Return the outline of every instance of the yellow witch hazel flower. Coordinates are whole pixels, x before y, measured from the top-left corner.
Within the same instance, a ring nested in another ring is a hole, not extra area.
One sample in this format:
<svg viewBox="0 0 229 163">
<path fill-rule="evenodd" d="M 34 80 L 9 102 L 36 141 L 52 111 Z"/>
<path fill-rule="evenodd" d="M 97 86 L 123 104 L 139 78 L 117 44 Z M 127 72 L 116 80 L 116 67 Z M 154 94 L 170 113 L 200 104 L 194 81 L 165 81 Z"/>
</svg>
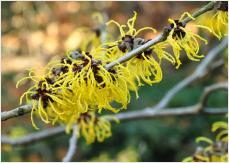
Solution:
<svg viewBox="0 0 229 163">
<path fill-rule="evenodd" d="M 66 75 L 65 80 L 61 87 L 67 88 L 62 92 L 66 96 L 71 96 L 71 100 L 73 103 L 77 103 L 81 105 L 85 109 L 82 113 L 92 109 L 96 110 L 97 109 L 100 111 L 105 108 L 114 112 L 117 112 L 118 110 L 126 107 L 130 100 L 129 90 L 127 84 L 131 82 L 126 82 L 126 77 L 119 72 L 118 69 L 119 68 L 107 70 L 104 68 L 105 64 L 100 60 L 95 59 L 92 55 L 87 52 L 82 52 L 82 56 L 79 58 L 81 59 L 71 60 L 70 69 Z M 116 103 L 119 107 L 112 106 L 112 103 Z M 68 89 L 70 84 L 70 92 Z"/>
<path fill-rule="evenodd" d="M 107 43 L 104 45 L 108 46 L 108 50 L 111 54 L 113 50 L 114 52 L 115 50 L 115 57 L 119 57 L 123 55 L 123 53 L 133 50 L 137 46 L 139 46 L 139 41 L 145 41 L 139 38 L 136 39 L 137 35 L 138 35 L 143 31 L 147 30 L 151 30 L 154 34 L 156 31 L 154 28 L 150 27 L 145 27 L 138 30 L 137 30 L 134 28 L 137 17 L 137 13 L 135 12 L 134 11 L 134 16 L 127 21 L 127 25 L 121 25 L 117 22 L 113 20 L 110 21 L 105 24 L 109 25 L 113 23 L 119 28 L 120 36 L 120 37 L 117 42 L 116 40 L 115 42 Z M 122 53 L 119 52 L 121 51 Z"/>
<path fill-rule="evenodd" d="M 184 162 L 227 162 L 228 160 L 228 126 L 227 122 L 215 122 L 212 126 L 212 132 L 217 132 L 216 139 L 217 140 L 213 141 L 211 139 L 204 137 L 198 137 L 196 140 L 197 144 L 201 142 L 206 144 L 206 146 L 204 147 L 198 147 L 194 155 L 190 157 L 185 158 L 183 161 Z"/>
<path fill-rule="evenodd" d="M 227 35 L 228 25 L 228 2 L 226 1 L 223 1 L 219 2 L 219 8 L 218 6 L 217 11 L 213 16 L 211 20 L 211 28 L 214 35 L 219 39 L 220 39 L 225 35 Z"/>
<path fill-rule="evenodd" d="M 205 14 L 200 16 L 196 21 L 197 24 L 200 24 L 205 26 L 211 29 L 212 32 L 210 32 L 220 40 L 222 37 L 227 36 L 228 32 L 228 2 L 226 1 L 219 1 L 216 10 L 210 11 L 212 12 L 205 13 Z"/>
<path fill-rule="evenodd" d="M 150 30 L 154 32 L 155 34 L 156 30 L 154 28 L 150 27 L 145 27 L 138 30 L 134 28 L 137 17 L 137 13 L 135 12 L 134 11 L 134 16 L 127 21 L 127 25 L 120 25 L 120 24 L 113 20 L 110 21 L 106 24 L 110 24 L 113 23 L 119 27 L 120 35 L 121 35 L 121 39 L 113 43 L 107 43 L 106 45 L 108 46 L 107 51 L 108 55 L 112 58 L 117 58 L 121 56 L 125 55 L 125 53 L 134 49 L 144 44 L 149 40 L 145 41 L 144 39 L 136 37 L 141 32 L 145 30 Z M 143 85 L 141 81 L 142 80 L 146 83 L 151 85 L 154 83 L 160 82 L 162 78 L 162 71 L 159 63 L 155 59 L 152 54 L 152 49 L 149 48 L 142 53 L 138 54 L 137 56 L 126 63 L 126 67 L 128 68 L 130 72 L 134 72 L 132 78 L 133 82 L 136 78 L 139 86 Z"/>
<path fill-rule="evenodd" d="M 109 121 L 102 117 L 97 117 L 94 112 L 89 112 L 81 114 L 77 121 L 77 125 L 79 133 L 78 134 L 83 136 L 86 140 L 87 144 L 90 144 L 97 140 L 99 142 L 103 142 L 104 140 L 112 135 L 111 129 L 111 125 Z"/>
<path fill-rule="evenodd" d="M 156 54 L 158 59 L 159 59 L 159 63 L 160 65 L 163 59 L 164 59 L 168 61 L 173 64 L 177 63 L 176 62 L 175 58 L 168 52 L 165 50 L 168 48 L 168 44 L 165 42 L 161 42 L 155 45 L 153 45 L 152 49 L 155 54 Z"/>
<path fill-rule="evenodd" d="M 200 45 L 199 44 L 198 40 L 200 40 L 204 42 L 206 45 L 208 42 L 208 41 L 197 34 L 196 34 L 190 30 L 185 28 L 185 26 L 182 22 L 183 19 L 186 15 L 195 20 L 189 13 L 185 12 L 180 18 L 179 20 L 174 20 L 170 19 L 168 20 L 170 24 L 170 31 L 169 36 L 168 36 L 166 41 L 164 42 L 172 46 L 172 48 L 176 62 L 177 66 L 175 67 L 178 68 L 181 64 L 180 57 L 180 53 L 182 49 L 186 52 L 188 58 L 193 61 L 201 61 L 199 60 L 205 56 L 199 54 Z M 204 26 L 199 26 L 197 27 L 204 28 L 211 31 L 210 29 Z"/>
<path fill-rule="evenodd" d="M 144 52 L 144 53 L 140 55 L 135 58 L 131 59 L 127 64 L 128 69 L 132 72 L 134 72 L 133 75 L 134 75 L 133 78 L 136 78 L 139 86 L 142 86 L 144 84 L 140 81 L 142 80 L 146 83 L 150 85 L 160 82 L 162 79 L 162 70 L 160 64 L 156 61 L 152 55 L 148 55 L 148 53 Z"/>
<path fill-rule="evenodd" d="M 31 118 L 32 124 L 37 130 L 38 128 L 35 124 L 33 119 L 34 113 L 35 112 L 39 115 L 43 122 L 48 123 L 49 123 L 54 120 L 51 118 L 57 118 L 52 116 L 48 115 L 48 111 L 51 112 L 59 112 L 57 111 L 59 107 L 62 108 L 63 106 L 68 107 L 67 103 L 65 98 L 58 94 L 57 90 L 55 90 L 55 84 L 56 84 L 51 78 L 43 76 L 36 76 L 34 72 L 35 71 L 30 70 L 29 75 L 29 76 L 22 79 L 17 82 L 16 88 L 23 80 L 27 79 L 31 79 L 34 83 L 34 85 L 27 90 L 21 97 L 20 100 L 20 104 L 21 104 L 24 97 L 26 98 L 26 102 L 32 104 Z"/>
</svg>

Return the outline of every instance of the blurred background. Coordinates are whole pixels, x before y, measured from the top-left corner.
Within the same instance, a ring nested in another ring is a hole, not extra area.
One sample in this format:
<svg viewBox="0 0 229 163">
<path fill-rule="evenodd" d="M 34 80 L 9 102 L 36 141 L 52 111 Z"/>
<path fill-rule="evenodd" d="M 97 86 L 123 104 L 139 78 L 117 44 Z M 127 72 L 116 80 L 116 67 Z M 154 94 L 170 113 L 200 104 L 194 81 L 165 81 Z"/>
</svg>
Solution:
<svg viewBox="0 0 229 163">
<path fill-rule="evenodd" d="M 168 25 L 167 20 L 169 17 L 178 19 L 181 14 L 186 11 L 191 12 L 207 3 L 204 2 L 113 2 L 106 2 L 1 2 L 1 32 L 2 36 L 1 41 L 1 107 L 2 111 L 11 110 L 19 105 L 19 97 L 29 87 L 29 82 L 18 89 L 15 86 L 17 81 L 27 73 L 26 69 L 33 67 L 38 70 L 42 67 L 55 56 L 61 56 L 71 49 L 77 48 L 81 41 L 87 38 L 84 33 L 76 31 L 80 27 L 85 26 L 93 30 L 96 27 L 91 15 L 97 12 L 106 14 L 108 20 L 113 19 L 123 24 L 133 15 L 133 10 L 138 12 L 136 28 L 147 26 L 151 26 L 160 31 L 164 26 Z M 73 161 L 180 161 L 185 157 L 190 155 L 195 151 L 196 145 L 194 139 L 198 136 L 214 137 L 210 131 L 212 122 L 225 119 L 225 116 L 215 115 L 210 116 L 202 115 L 195 116 L 171 117 L 158 119 L 131 121 L 112 125 L 113 136 L 107 139 L 102 143 L 95 143 L 91 145 L 87 145 L 84 139 L 80 138 L 78 142 L 78 149 Z M 14 147 L 7 145 L 2 145 L 1 151 L 2 161 L 61 161 L 66 153 L 68 146 L 69 135 L 63 134 L 52 138 L 25 146 Z M 128 111 L 142 109 L 156 104 L 170 88 L 192 72 L 199 63 L 190 61 L 184 56 L 182 59 L 183 63 L 179 70 L 167 63 L 163 63 L 164 76 L 161 83 L 151 86 L 145 86 L 141 88 L 139 94 L 140 98 L 137 100 L 133 97 L 131 102 L 128 107 Z M 221 81 L 227 80 L 227 68 L 223 67 L 213 73 L 194 83 L 176 95 L 169 105 L 171 107 L 188 106 L 197 102 L 205 86 Z M 31 125 L 29 114 L 18 118 L 15 118 L 2 122 L 1 130 L 2 134 L 16 138 L 30 133 L 37 132 Z M 226 93 L 219 92 L 212 95 L 209 100 L 209 105 L 217 107 L 227 106 L 227 97 Z M 209 44 L 200 49 L 205 56 L 208 50 L 212 48 L 219 43 L 215 38 L 205 33 L 201 33 L 209 40 Z M 142 34 L 144 38 L 153 38 L 154 34 L 146 32 Z M 227 51 L 225 51 L 225 55 L 221 55 L 223 60 L 227 60 Z M 53 126 L 43 125 L 43 128 L 48 128 Z M 196 32 L 200 32 L 196 28 Z"/>
</svg>

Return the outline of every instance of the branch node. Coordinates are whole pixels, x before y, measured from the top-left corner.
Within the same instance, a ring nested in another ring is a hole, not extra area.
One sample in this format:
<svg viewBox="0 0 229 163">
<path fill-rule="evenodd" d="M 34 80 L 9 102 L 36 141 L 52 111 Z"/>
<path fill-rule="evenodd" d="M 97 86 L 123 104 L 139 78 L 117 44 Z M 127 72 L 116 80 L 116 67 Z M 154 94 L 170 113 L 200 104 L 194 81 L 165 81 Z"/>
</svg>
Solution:
<svg viewBox="0 0 229 163">
<path fill-rule="evenodd" d="M 171 30 L 169 27 L 164 27 L 162 35 L 162 41 L 165 41 L 167 38 Z"/>
<path fill-rule="evenodd" d="M 19 107 L 17 111 L 18 112 L 18 116 L 20 116 L 24 114 L 24 112 L 23 108 Z"/>
</svg>

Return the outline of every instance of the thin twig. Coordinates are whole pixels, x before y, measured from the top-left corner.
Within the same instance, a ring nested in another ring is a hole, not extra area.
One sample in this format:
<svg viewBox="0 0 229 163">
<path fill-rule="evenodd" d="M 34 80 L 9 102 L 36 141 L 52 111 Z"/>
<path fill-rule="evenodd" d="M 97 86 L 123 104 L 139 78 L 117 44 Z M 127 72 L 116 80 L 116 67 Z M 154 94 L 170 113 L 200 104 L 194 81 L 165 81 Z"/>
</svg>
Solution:
<svg viewBox="0 0 229 163">
<path fill-rule="evenodd" d="M 178 116 L 197 115 L 200 113 L 202 113 L 206 115 L 210 115 L 215 114 L 213 115 L 219 114 L 223 114 L 227 113 L 227 108 L 207 108 L 202 111 L 201 110 L 201 106 L 198 104 L 192 106 L 173 108 L 164 108 L 163 110 L 157 111 L 152 110 L 152 108 L 145 109 L 140 111 L 135 111 L 124 113 L 120 113 L 114 116 L 116 118 L 121 121 L 140 120 L 152 119 L 164 117 Z"/>
<path fill-rule="evenodd" d="M 228 112 L 228 109 L 226 108 L 205 108 L 205 104 L 210 94 L 216 91 L 223 90 L 227 91 L 228 87 L 227 83 L 217 83 L 219 84 L 214 84 L 205 88 L 203 93 L 200 98 L 198 103 L 194 105 L 185 107 L 173 108 L 166 108 L 160 109 L 153 107 L 146 108 L 142 110 L 116 114 L 115 117 L 120 120 L 127 120 L 138 119 L 153 118 L 157 118 L 165 116 L 178 116 L 194 114 L 200 113 L 207 114 L 223 114 Z"/>
<path fill-rule="evenodd" d="M 216 84 L 215 84 L 211 86 L 210 86 L 205 89 L 200 101 L 202 102 L 200 103 L 204 106 L 202 107 L 206 106 L 207 102 L 208 99 L 211 94 L 217 90 L 217 91 L 219 90 L 223 90 L 227 92 L 228 91 L 228 87 L 227 83 L 220 83 Z"/>
<path fill-rule="evenodd" d="M 14 139 L 9 137 L 9 136 L 2 135 L 1 138 L 1 142 L 4 144 L 9 144 L 15 146 L 20 145 L 24 145 L 37 142 L 38 141 L 51 137 L 57 135 L 61 133 L 64 133 L 65 129 L 64 127 L 60 126 L 57 127 L 48 129 L 47 129 L 37 132 L 33 133 L 23 137 Z"/>
<path fill-rule="evenodd" d="M 31 112 L 32 106 L 30 105 L 25 105 L 18 107 L 12 110 L 8 111 L 1 112 L 1 121 L 4 121 L 8 119 L 16 117 L 21 116 L 30 112 Z"/>
<path fill-rule="evenodd" d="M 63 162 L 70 162 L 72 159 L 76 151 L 77 147 L 77 134 L 78 130 L 76 124 L 73 128 L 72 136 L 69 141 L 69 148 L 67 152 L 67 153 L 63 159 Z"/>
<path fill-rule="evenodd" d="M 200 111 L 200 105 L 192 105 L 192 106 L 173 108 L 165 108 L 162 110 L 156 112 L 151 110 L 146 110 L 146 109 L 138 111 L 134 111 L 125 113 L 120 113 L 112 116 L 116 118 L 121 121 L 140 120 L 152 119 L 164 117 L 175 116 L 177 116 L 198 115 L 200 113 L 204 114 L 205 115 L 215 115 L 219 114 L 219 115 L 227 113 L 228 109 L 226 108 L 209 108 L 211 107 L 205 108 L 201 113 Z M 65 129 L 64 127 L 55 127 L 57 128 L 52 128 L 48 130 L 45 130 L 30 134 L 24 137 L 15 139 L 3 135 L 1 141 L 2 144 L 8 144 L 16 146 L 18 145 L 22 145 L 34 143 L 50 137 L 58 135 L 62 133 L 64 133 Z M 111 118 L 107 118 L 108 120 L 112 121 L 115 119 Z"/>
</svg>

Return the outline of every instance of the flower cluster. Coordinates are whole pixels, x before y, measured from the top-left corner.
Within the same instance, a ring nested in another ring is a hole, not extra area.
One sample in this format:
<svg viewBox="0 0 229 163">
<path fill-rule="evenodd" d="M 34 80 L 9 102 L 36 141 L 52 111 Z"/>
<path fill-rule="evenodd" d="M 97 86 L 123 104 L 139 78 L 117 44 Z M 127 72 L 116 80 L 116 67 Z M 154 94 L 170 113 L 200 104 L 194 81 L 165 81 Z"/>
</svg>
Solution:
<svg viewBox="0 0 229 163">
<path fill-rule="evenodd" d="M 134 16 L 130 19 L 127 21 L 127 25 L 121 25 L 117 22 L 113 20 L 112 20 L 107 23 L 108 25 L 112 23 L 113 23 L 119 27 L 120 34 L 120 38 L 115 42 L 107 43 L 106 45 L 110 48 L 107 48 L 107 53 L 109 53 L 110 58 L 116 59 L 124 55 L 128 52 L 144 44 L 151 40 L 144 40 L 143 38 L 137 37 L 139 33 L 145 30 L 151 30 L 154 34 L 156 31 L 154 28 L 150 27 L 145 27 L 138 30 L 134 28 L 137 16 L 137 12 L 134 12 Z M 126 67 L 130 72 L 134 72 L 131 78 L 133 81 L 137 80 L 138 82 L 138 86 L 139 86 L 143 85 L 142 81 L 143 81 L 148 84 L 152 85 L 153 83 L 157 83 L 161 81 L 162 79 L 162 72 L 161 67 L 158 61 L 157 62 L 154 56 L 153 58 L 153 51 L 150 47 L 149 49 L 147 49 L 143 52 L 136 55 L 136 56 L 126 63 Z"/>
<path fill-rule="evenodd" d="M 163 42 L 164 46 L 171 46 L 174 54 L 174 58 L 172 60 L 170 59 L 172 62 L 173 63 L 175 62 L 177 69 L 182 64 L 180 60 L 180 57 L 182 50 L 185 51 L 186 54 L 189 59 L 193 61 L 200 61 L 200 58 L 203 58 L 204 56 L 199 54 L 200 45 L 198 40 L 203 41 L 206 45 L 208 42 L 208 41 L 202 37 L 197 34 L 186 28 L 185 29 L 186 24 L 182 23 L 182 21 L 185 16 L 186 15 L 192 19 L 195 20 L 189 13 L 185 12 L 180 18 L 179 20 L 175 20 L 171 19 L 168 20 L 170 24 L 170 29 L 169 27 L 170 32 L 168 38 L 167 36 L 167 40 Z"/>
<path fill-rule="evenodd" d="M 225 122 L 217 122 L 212 125 L 212 132 L 216 132 L 217 133 L 215 142 L 210 139 L 205 137 L 200 137 L 196 139 L 197 143 L 202 142 L 208 144 L 204 147 L 198 147 L 196 151 L 193 156 L 185 158 L 183 161 L 186 162 L 227 162 L 228 160 L 228 124 Z"/>
<path fill-rule="evenodd" d="M 26 101 L 28 102 L 32 101 L 33 106 L 31 119 L 34 127 L 37 128 L 33 121 L 33 113 L 36 109 L 40 117 L 46 123 L 60 121 L 68 124 L 77 119 L 81 113 L 85 113 L 91 110 L 97 110 L 101 112 L 103 108 L 115 112 L 127 107 L 130 97 L 128 86 L 132 84 L 127 80 L 128 76 L 123 66 L 118 66 L 113 69 L 106 70 L 102 61 L 94 58 L 87 52 L 80 53 L 75 51 L 71 53 L 66 57 L 62 58 L 60 62 L 50 63 L 47 68 L 47 72 L 45 76 L 40 77 L 33 75 L 32 71 L 30 72 L 30 76 L 23 79 L 21 81 L 28 78 L 32 79 L 36 83 L 21 96 L 21 103 L 24 96 L 26 96 Z"/>
<path fill-rule="evenodd" d="M 70 52 L 59 60 L 51 61 L 45 68 L 45 73 L 41 76 L 37 76 L 34 71 L 30 70 L 29 76 L 22 79 L 18 82 L 17 87 L 24 79 L 30 79 L 35 83 L 20 97 L 20 104 L 25 96 L 27 103 L 32 104 L 31 120 L 34 127 L 38 129 L 34 121 L 34 114 L 38 115 L 43 122 L 52 124 L 59 123 L 65 124 L 67 133 L 71 130 L 73 125 L 77 124 L 80 132 L 89 144 L 95 140 L 102 141 L 111 135 L 111 125 L 106 119 L 96 116 L 96 113 L 101 113 L 104 109 L 115 113 L 126 108 L 131 99 L 130 95 L 130 91 L 134 91 L 138 99 L 138 88 L 146 83 L 150 85 L 160 82 L 163 76 L 162 72 L 161 63 L 163 59 L 167 60 L 178 68 L 181 64 L 180 57 L 182 50 L 186 52 L 188 58 L 194 61 L 198 61 L 204 56 L 199 54 L 199 40 L 206 42 L 208 41 L 185 27 L 187 26 L 182 22 L 183 18 L 187 16 L 195 20 L 190 14 L 184 13 L 179 20 L 175 20 L 169 19 L 169 33 L 167 39 L 141 52 L 127 62 L 118 64 L 112 68 L 106 69 L 105 66 L 111 62 L 115 62 L 118 58 L 150 41 L 140 37 L 139 34 L 145 30 L 149 30 L 155 33 L 155 29 L 151 27 L 145 27 L 138 30 L 134 28 L 138 13 L 134 12 L 134 16 L 128 20 L 126 25 L 121 25 L 117 22 L 113 20 L 109 21 L 106 25 L 115 24 L 119 29 L 120 35 L 117 41 L 113 41 L 112 33 L 107 33 L 106 42 L 101 43 L 101 28 L 94 30 L 94 35 L 84 42 L 78 50 Z M 168 47 L 171 46 L 172 53 L 169 52 Z"/>
<path fill-rule="evenodd" d="M 81 114 L 77 121 L 79 130 L 82 134 L 86 140 L 87 143 L 89 144 L 95 141 L 96 138 L 99 142 L 101 142 L 112 135 L 111 130 L 111 126 L 110 122 L 106 119 L 102 117 L 96 117 L 95 113 L 93 112 L 88 112 Z"/>
<path fill-rule="evenodd" d="M 220 1 L 218 8 L 217 7 L 217 11 L 213 16 L 211 22 L 211 26 L 213 34 L 219 39 L 220 39 L 224 36 L 222 35 L 227 35 L 228 23 L 228 2 L 226 1 L 222 1 L 221 3 Z"/>
</svg>

